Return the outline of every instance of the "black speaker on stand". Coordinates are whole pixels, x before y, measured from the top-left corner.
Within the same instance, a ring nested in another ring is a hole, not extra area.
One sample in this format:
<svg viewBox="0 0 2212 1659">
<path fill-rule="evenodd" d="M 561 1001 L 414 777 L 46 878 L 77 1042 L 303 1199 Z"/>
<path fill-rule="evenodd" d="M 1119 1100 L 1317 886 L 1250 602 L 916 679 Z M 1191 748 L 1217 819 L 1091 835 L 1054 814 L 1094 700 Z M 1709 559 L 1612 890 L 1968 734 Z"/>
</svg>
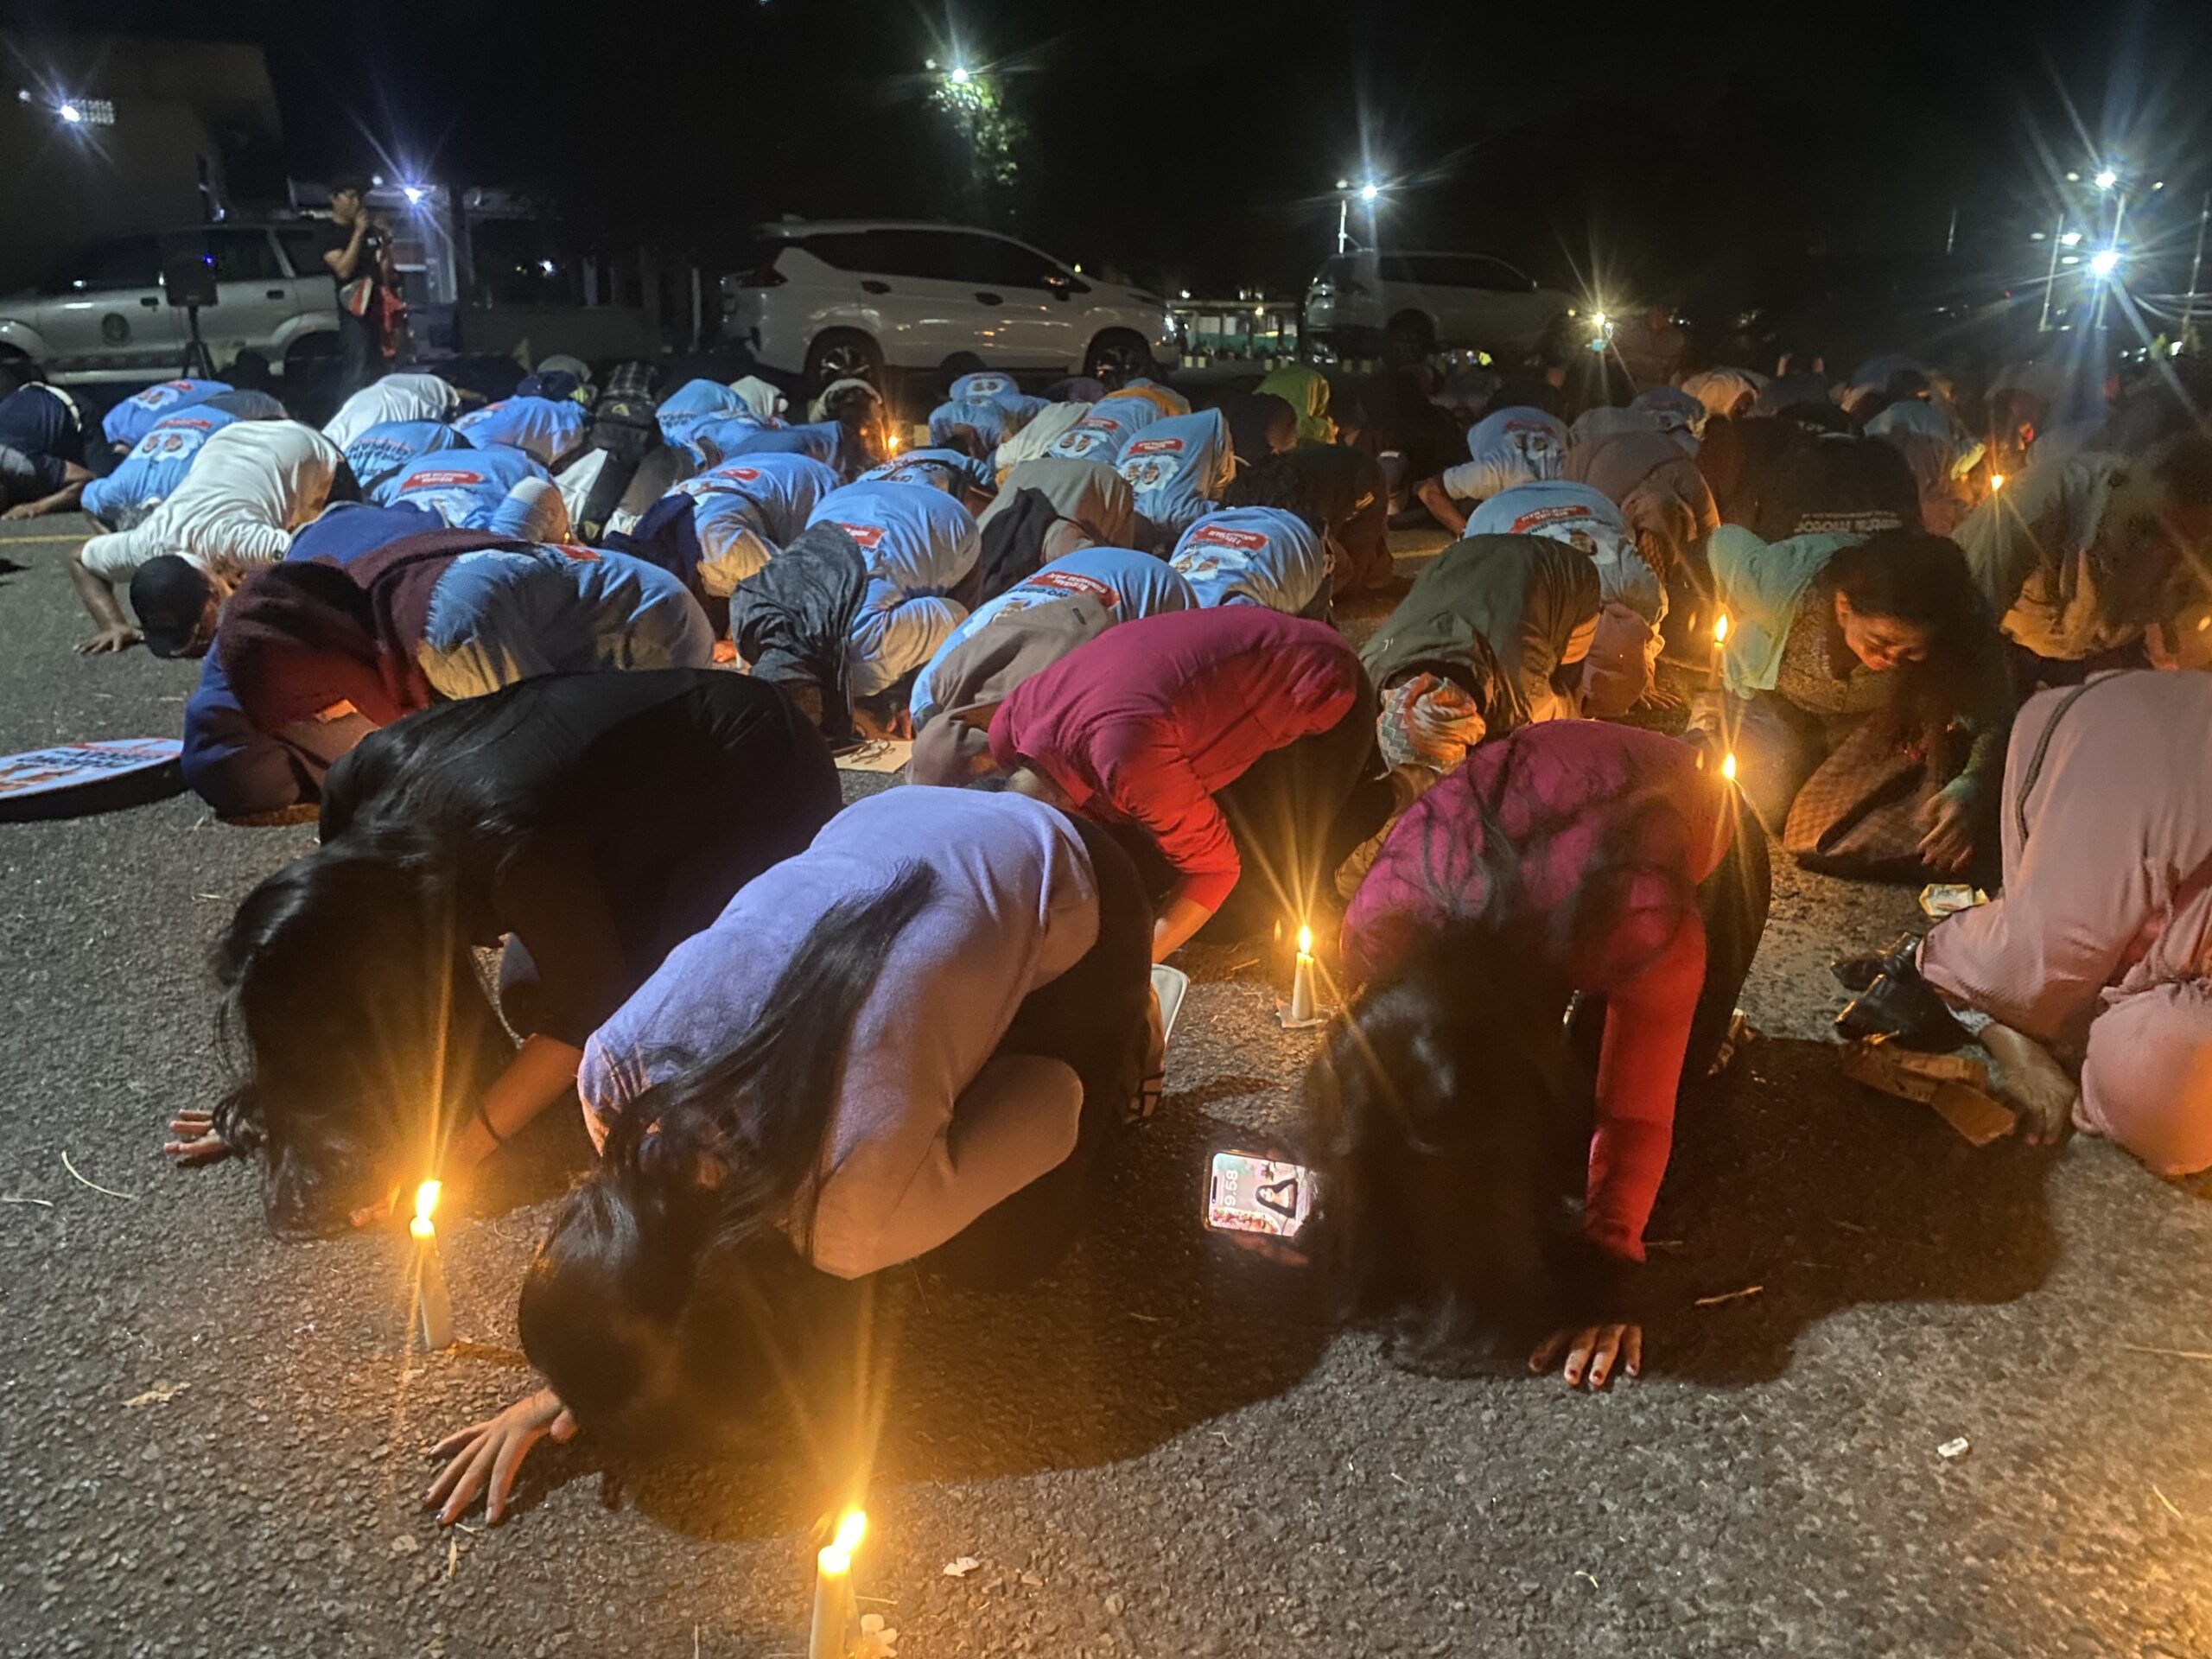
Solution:
<svg viewBox="0 0 2212 1659">
<path fill-rule="evenodd" d="M 216 372 L 210 351 L 200 334 L 199 311 L 219 304 L 218 282 L 210 255 L 196 251 L 181 251 L 173 253 L 164 264 L 163 276 L 168 306 L 187 312 L 188 334 L 181 373 L 183 378 L 213 379 Z"/>
</svg>

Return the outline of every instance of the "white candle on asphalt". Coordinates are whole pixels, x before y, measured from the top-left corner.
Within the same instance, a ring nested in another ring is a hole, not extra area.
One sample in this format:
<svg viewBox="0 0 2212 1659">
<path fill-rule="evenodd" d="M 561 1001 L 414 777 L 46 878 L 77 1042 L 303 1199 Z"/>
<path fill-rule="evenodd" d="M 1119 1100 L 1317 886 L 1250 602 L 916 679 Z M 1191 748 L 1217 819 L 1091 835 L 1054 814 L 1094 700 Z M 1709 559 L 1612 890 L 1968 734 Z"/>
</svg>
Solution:
<svg viewBox="0 0 2212 1659">
<path fill-rule="evenodd" d="M 1287 1018 L 1293 1024 L 1313 1020 L 1315 1016 L 1314 960 L 1312 955 L 1312 935 L 1310 927 L 1302 925 L 1299 931 L 1294 982 Z"/>
<path fill-rule="evenodd" d="M 429 1179 L 417 1187 L 415 1214 L 409 1226 L 413 1239 L 419 1328 L 425 1348 L 435 1350 L 451 1346 L 455 1339 L 451 1305 L 431 1217 L 439 1196 L 442 1183 Z"/>
<path fill-rule="evenodd" d="M 833 1541 L 817 1553 L 817 1569 L 808 1659 L 847 1659 L 855 1603 L 851 1582 L 852 1557 L 866 1530 L 866 1516 L 860 1510 L 848 1510 L 840 1519 Z"/>
</svg>

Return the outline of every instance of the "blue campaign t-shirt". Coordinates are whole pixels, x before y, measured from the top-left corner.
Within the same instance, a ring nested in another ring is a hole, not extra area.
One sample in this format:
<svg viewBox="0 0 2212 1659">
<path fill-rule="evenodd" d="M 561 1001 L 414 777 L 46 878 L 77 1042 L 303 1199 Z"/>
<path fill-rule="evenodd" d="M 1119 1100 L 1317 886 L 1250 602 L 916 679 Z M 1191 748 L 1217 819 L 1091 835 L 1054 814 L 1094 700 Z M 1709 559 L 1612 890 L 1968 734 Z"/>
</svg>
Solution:
<svg viewBox="0 0 2212 1659">
<path fill-rule="evenodd" d="M 1542 536 L 1578 548 L 1590 556 L 1599 573 L 1602 601 L 1627 606 L 1656 626 L 1667 613 L 1664 588 L 1637 549 L 1634 535 L 1617 505 L 1592 486 L 1569 480 L 1517 485 L 1481 504 L 1467 518 L 1466 535 L 1507 534 Z"/>
<path fill-rule="evenodd" d="M 1022 397 L 1019 387 L 1013 375 L 1000 371 L 982 371 L 969 373 L 955 379 L 948 389 L 949 400 L 954 403 L 988 399 L 1003 404 Z"/>
<path fill-rule="evenodd" d="M 1138 432 L 1162 418 L 1162 410 L 1151 398 L 1118 395 L 1106 398 L 1093 406 L 1090 411 L 1047 447 L 1046 455 L 1115 464 L 1128 441 Z"/>
<path fill-rule="evenodd" d="M 687 443 L 691 429 L 710 417 L 734 413 L 749 413 L 743 401 L 728 385 L 702 378 L 690 380 L 664 397 L 656 408 L 656 418 L 665 441 L 671 444 Z"/>
<path fill-rule="evenodd" d="M 823 498 L 810 518 L 810 524 L 830 523 L 842 527 L 861 550 L 870 575 L 884 580 L 909 597 L 948 593 L 970 572 L 980 556 L 980 536 L 974 516 L 942 490 L 915 484 L 876 481 L 850 484 Z"/>
<path fill-rule="evenodd" d="M 775 454 L 802 454 L 836 468 L 842 465 L 844 429 L 841 423 L 829 421 L 756 430 L 734 441 L 723 449 L 724 458 Z"/>
<path fill-rule="evenodd" d="M 1196 607 L 1198 600 L 1181 575 L 1165 561 L 1147 552 L 1092 545 L 1054 560 L 976 610 L 951 633 L 917 677 L 909 705 L 917 715 L 931 706 L 931 671 L 951 650 L 999 616 L 1070 597 L 1088 597 L 1105 609 L 1113 623 Z"/>
<path fill-rule="evenodd" d="M 957 430 L 964 426 L 976 432 L 986 448 L 995 449 L 1013 429 L 1008 410 L 1003 404 L 993 398 L 976 398 L 945 403 L 931 411 L 927 422 L 931 445 L 949 446 Z"/>
<path fill-rule="evenodd" d="M 381 421 L 363 430 L 345 448 L 345 456 L 366 499 L 378 505 L 389 505 L 397 474 L 411 462 L 427 454 L 473 448 L 468 439 L 449 424 L 435 421 Z"/>
<path fill-rule="evenodd" d="M 969 489 L 993 490 L 996 475 L 990 462 L 956 449 L 931 448 L 914 450 L 864 472 L 855 482 L 887 481 L 918 484 L 942 490 L 957 499 Z"/>
<path fill-rule="evenodd" d="M 1235 459 L 1225 417 L 1216 409 L 1156 421 L 1134 435 L 1122 446 L 1116 469 L 1134 492 L 1135 510 L 1154 524 L 1177 536 L 1211 511 L 1234 473 Z"/>
<path fill-rule="evenodd" d="M 742 452 L 748 441 L 759 433 L 779 429 L 743 406 L 731 411 L 705 414 L 684 429 L 683 437 L 675 440 L 702 467 L 711 467 L 727 456 Z"/>
<path fill-rule="evenodd" d="M 230 385 L 219 381 L 181 378 L 158 383 L 114 405 L 103 418 L 102 429 L 107 442 L 111 447 L 135 446 L 164 417 L 232 390 Z"/>
<path fill-rule="evenodd" d="M 699 522 L 725 498 L 748 503 L 762 533 L 779 549 L 791 540 L 805 527 L 820 500 L 839 488 L 837 475 L 829 466 L 801 454 L 748 454 L 677 483 L 671 493 L 689 495 L 695 502 L 695 523 Z"/>
<path fill-rule="evenodd" d="M 589 415 L 575 401 L 518 395 L 463 416 L 454 425 L 480 448 L 501 444 L 524 451 L 543 466 L 550 468 L 582 442 Z"/>
<path fill-rule="evenodd" d="M 1327 576 L 1327 553 L 1320 536 L 1305 520 L 1287 511 L 1271 507 L 1240 507 L 1217 511 L 1198 520 L 1181 537 L 1170 562 L 1191 586 L 1201 607 L 1213 607 L 1233 603 L 1252 603 L 1287 614 L 1298 614 L 1314 601 Z"/>
<path fill-rule="evenodd" d="M 526 453 L 505 446 L 423 454 L 404 466 L 386 491 L 389 505 L 421 507 L 436 513 L 451 528 L 486 530 L 512 487 L 527 478 L 549 479 L 550 475 Z"/>
<path fill-rule="evenodd" d="M 88 481 L 82 496 L 82 509 L 104 523 L 119 527 L 168 498 L 183 480 L 209 435 L 239 418 L 218 408 L 195 407 L 163 417 L 147 429 L 130 451 L 108 475 Z"/>
</svg>

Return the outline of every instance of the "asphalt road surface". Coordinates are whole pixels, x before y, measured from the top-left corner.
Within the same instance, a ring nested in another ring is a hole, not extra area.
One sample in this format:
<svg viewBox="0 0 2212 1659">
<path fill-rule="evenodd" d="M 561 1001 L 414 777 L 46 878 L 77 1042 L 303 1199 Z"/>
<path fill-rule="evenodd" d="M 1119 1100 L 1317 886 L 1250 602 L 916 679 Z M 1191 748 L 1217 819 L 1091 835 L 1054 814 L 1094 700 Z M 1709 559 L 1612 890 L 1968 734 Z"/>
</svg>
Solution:
<svg viewBox="0 0 2212 1659">
<path fill-rule="evenodd" d="M 1273 1024 L 1281 962 L 1207 955 L 1170 1053 L 1169 1099 L 1098 1200 L 1092 1237 L 1042 1284 L 988 1294 L 899 1272 L 874 1298 L 869 1416 L 879 1425 L 857 1588 L 907 1656 L 1458 1655 L 2199 1655 L 2212 1650 L 2205 1567 L 2212 1527 L 2212 1212 L 2101 1144 L 1971 1150 L 1931 1115 L 1846 1083 L 1823 1044 L 1834 942 L 1878 943 L 1914 915 L 1907 895 L 1785 874 L 1746 1005 L 1766 1033 L 1715 1098 L 1687 1113 L 1652 1235 L 1656 1298 L 1645 1377 L 1592 1399 L 1529 1377 L 1440 1381 L 1394 1369 L 1365 1335 L 1332 1335 L 1294 1272 L 1221 1251 L 1195 1225 L 1202 1160 L 1211 1147 L 1286 1122 L 1311 1041 Z M 741 1459 L 652 1471 L 607 1471 L 581 1445 L 532 1459 L 520 1513 L 500 1529 L 443 1532 L 416 1510 L 425 1445 L 524 1389 L 512 1313 L 517 1280 L 581 1137 L 550 1125 L 480 1206 L 441 1227 L 463 1348 L 423 1358 L 404 1350 L 404 1234 L 283 1245 L 266 1235 L 247 1171 L 171 1172 L 157 1151 L 171 1109 L 211 1103 L 221 1086 L 203 953 L 250 885 L 311 844 L 310 830 L 230 829 L 182 797 L 88 820 L 0 826 L 1 1079 L 10 1125 L 0 1151 L 0 1649 L 15 1654 L 796 1656 L 804 1649 L 812 1523 L 855 1459 L 838 1430 L 861 1390 L 852 1377 L 801 1381 L 801 1416 Z M 0 538 L 0 751 L 72 739 L 175 734 L 193 664 L 71 655 L 83 628 L 61 568 L 73 519 L 46 519 Z"/>
</svg>

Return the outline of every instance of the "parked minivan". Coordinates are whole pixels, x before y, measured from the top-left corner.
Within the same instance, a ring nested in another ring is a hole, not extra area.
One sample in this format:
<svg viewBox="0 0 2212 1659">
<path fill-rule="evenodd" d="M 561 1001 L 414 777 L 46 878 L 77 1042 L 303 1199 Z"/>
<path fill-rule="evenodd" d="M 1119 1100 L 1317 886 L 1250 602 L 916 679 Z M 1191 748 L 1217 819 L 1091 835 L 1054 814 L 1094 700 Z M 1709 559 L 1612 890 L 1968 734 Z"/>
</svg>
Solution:
<svg viewBox="0 0 2212 1659">
<path fill-rule="evenodd" d="M 883 371 L 936 370 L 956 359 L 1058 377 L 1087 373 L 1112 382 L 1166 371 L 1180 361 L 1180 337 L 1172 313 L 1160 297 L 1085 275 L 1024 243 L 984 230 L 925 222 L 785 220 L 757 227 L 759 244 L 746 269 L 722 281 L 726 331 L 750 349 L 757 363 L 816 388 L 841 377 L 876 379 Z"/>
<path fill-rule="evenodd" d="M 1412 360 L 1440 348 L 1485 351 L 1503 361 L 1524 357 L 1575 312 L 1576 301 L 1564 291 L 1544 288 L 1511 264 L 1491 256 L 1440 252 L 1380 252 L 1370 250 L 1338 254 L 1325 261 L 1306 290 L 1302 319 L 1304 338 L 1347 357 L 1385 354 L 1397 360 Z"/>
<path fill-rule="evenodd" d="M 189 335 L 186 312 L 168 305 L 162 272 L 181 259 L 197 258 L 213 266 L 219 302 L 200 313 L 200 333 L 219 373 L 245 349 L 259 353 L 278 372 L 307 369 L 335 355 L 340 337 L 335 286 L 315 247 L 321 226 L 311 219 L 270 225 L 224 223 L 132 234 L 88 245 L 61 262 L 36 289 L 0 296 L 0 366 L 15 359 L 34 362 L 57 383 L 141 382 L 178 372 Z"/>
</svg>

